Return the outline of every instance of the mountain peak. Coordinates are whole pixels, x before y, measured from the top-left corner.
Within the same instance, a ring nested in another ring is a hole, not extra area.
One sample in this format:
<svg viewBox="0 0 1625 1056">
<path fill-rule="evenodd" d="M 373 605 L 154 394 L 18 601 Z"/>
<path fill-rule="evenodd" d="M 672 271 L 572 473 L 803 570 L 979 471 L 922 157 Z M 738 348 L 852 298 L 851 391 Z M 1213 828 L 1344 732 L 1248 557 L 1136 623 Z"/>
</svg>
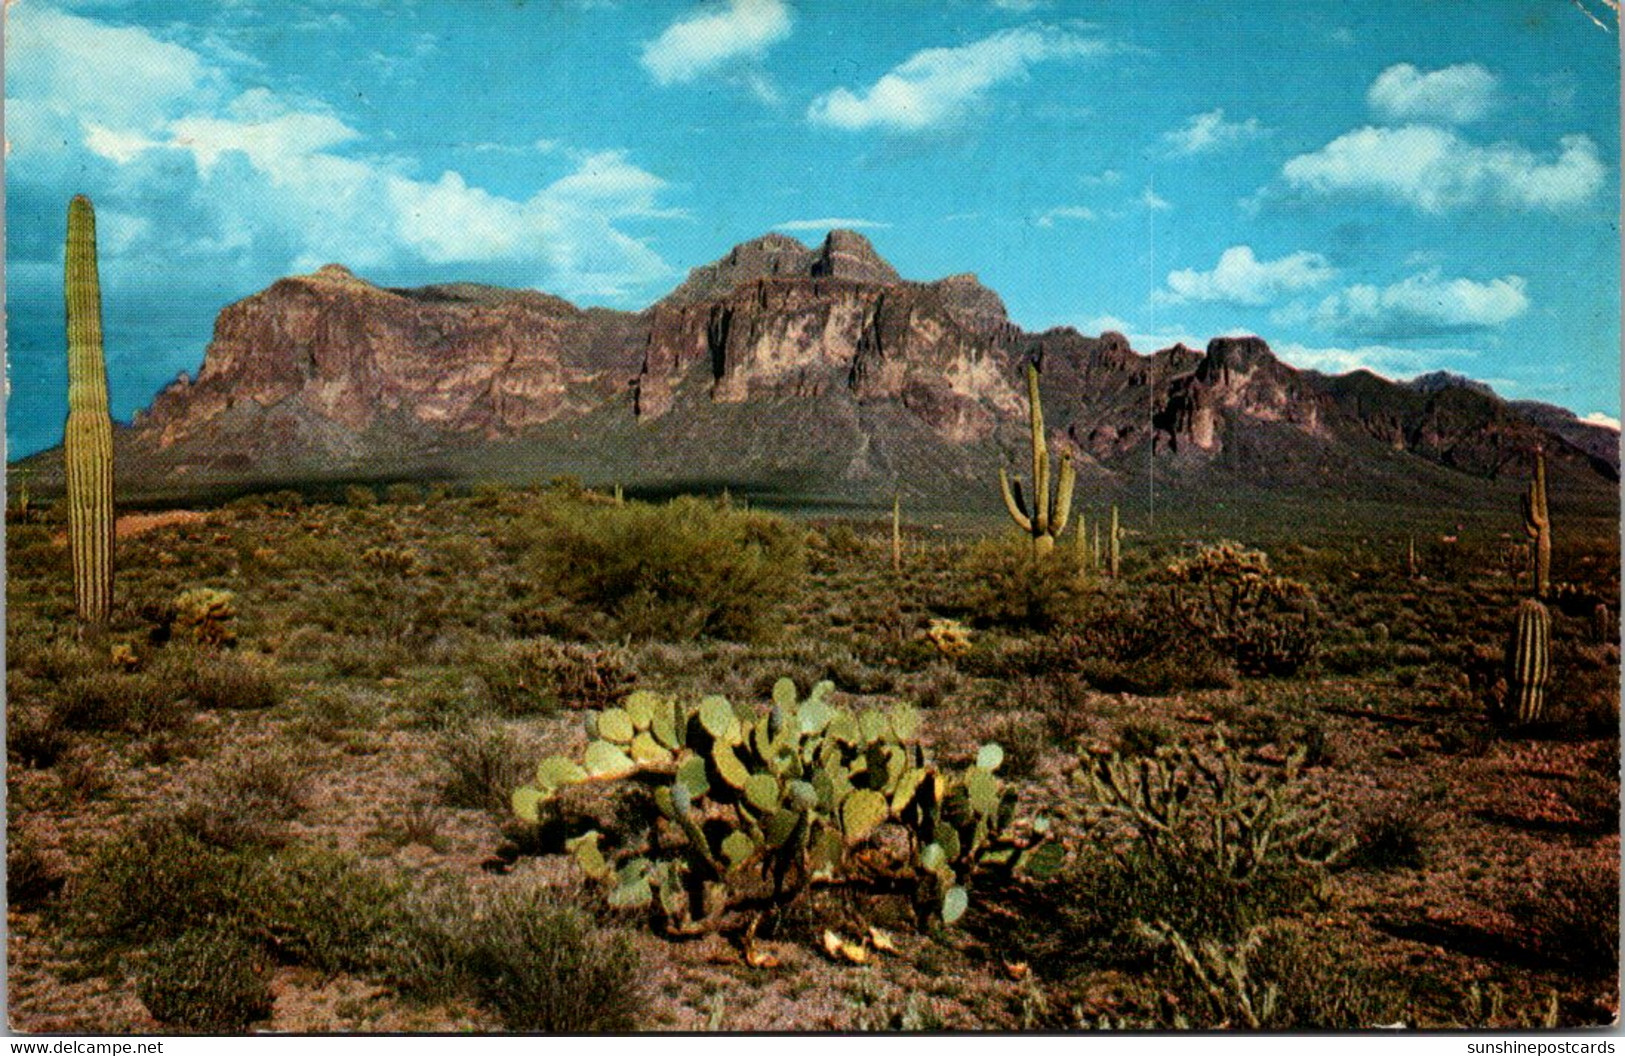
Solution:
<svg viewBox="0 0 1625 1056">
<path fill-rule="evenodd" d="M 813 277 L 828 277 L 886 285 L 897 284 L 902 280 L 895 269 L 879 255 L 867 238 L 858 232 L 844 229 L 836 229 L 829 232 L 811 267 Z"/>
<path fill-rule="evenodd" d="M 1417 392 L 1431 395 L 1448 389 L 1459 388 L 1475 392 L 1485 396 L 1494 397 L 1498 394 L 1487 384 L 1452 372 L 1440 370 L 1420 375 L 1402 384 Z"/>
</svg>

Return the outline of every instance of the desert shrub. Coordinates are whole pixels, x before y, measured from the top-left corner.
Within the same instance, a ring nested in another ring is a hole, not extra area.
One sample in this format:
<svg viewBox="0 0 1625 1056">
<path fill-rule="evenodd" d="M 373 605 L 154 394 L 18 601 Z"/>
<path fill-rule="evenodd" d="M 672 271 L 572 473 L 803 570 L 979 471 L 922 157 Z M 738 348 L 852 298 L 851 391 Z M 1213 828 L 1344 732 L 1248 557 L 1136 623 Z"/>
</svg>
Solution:
<svg viewBox="0 0 1625 1056">
<path fill-rule="evenodd" d="M 1314 658 L 1321 638 L 1317 602 L 1305 584 L 1272 574 L 1267 554 L 1222 542 L 1170 563 L 1160 577 L 1168 586 L 1170 611 L 1186 634 L 1207 640 L 1245 675 L 1290 675 Z"/>
<path fill-rule="evenodd" d="M 313 967 L 321 972 L 366 971 L 380 964 L 380 948 L 401 920 L 404 891 L 399 883 L 363 866 L 352 856 L 321 848 L 290 847 L 267 858 L 252 887 L 244 889 L 236 926 L 279 960 Z"/>
<path fill-rule="evenodd" d="M 703 637 L 750 640 L 770 630 L 773 611 L 794 592 L 801 575 L 803 556 L 799 531 L 778 516 L 723 508 L 699 499 L 684 497 L 663 506 L 634 502 L 599 506 L 553 499 L 528 563 L 544 609 L 556 630 L 570 637 L 687 639 Z M 550 609 L 549 599 L 564 605 Z"/>
<path fill-rule="evenodd" d="M 1005 756 L 1000 771 L 1005 777 L 1025 780 L 1034 777 L 1047 745 L 1048 725 L 1041 719 L 1011 717 L 998 724 L 991 733 L 991 739 L 1002 747 Z"/>
<path fill-rule="evenodd" d="M 361 637 L 341 637 L 328 642 L 324 651 L 326 659 L 335 674 L 339 676 L 374 680 L 398 676 L 403 668 L 412 662 L 414 656 L 404 643 L 396 640 L 375 636 Z"/>
<path fill-rule="evenodd" d="M 477 675 L 484 687 L 486 699 L 497 713 L 512 716 L 551 712 L 561 706 L 577 709 L 598 709 L 614 703 L 630 689 L 633 677 L 626 651 L 614 648 L 594 648 L 575 643 L 560 643 L 543 639 L 517 642 L 505 646 L 497 656 L 477 665 Z"/>
<path fill-rule="evenodd" d="M 441 800 L 449 806 L 487 810 L 505 817 L 510 809 L 511 793 L 533 776 L 534 768 L 525 743 L 511 731 L 499 725 L 467 722 L 454 725 L 443 733 L 440 740 L 440 751 L 450 772 L 441 790 Z"/>
<path fill-rule="evenodd" d="M 1343 864 L 1353 867 L 1377 870 L 1410 869 L 1415 870 L 1425 868 L 1432 835 L 1430 818 L 1419 804 L 1412 802 L 1379 811 L 1363 819 L 1356 829 L 1353 846 Z"/>
<path fill-rule="evenodd" d="M 17 909 L 27 909 L 41 904 L 62 887 L 64 879 L 60 864 L 48 856 L 35 837 L 13 824 L 8 827 L 6 846 L 6 888 L 8 905 Z"/>
<path fill-rule="evenodd" d="M 956 607 L 969 615 L 976 624 L 1044 631 L 1075 621 L 1081 612 L 1082 592 L 1073 557 L 1060 551 L 1036 558 L 1029 542 L 988 540 L 971 549 L 961 568 L 965 587 Z"/>
<path fill-rule="evenodd" d="M 53 710 L 45 706 L 25 707 L 16 704 L 16 695 L 7 693 L 13 704 L 8 710 L 5 727 L 8 756 L 25 766 L 43 768 L 53 766 L 72 744 L 72 737 L 62 726 Z"/>
<path fill-rule="evenodd" d="M 557 1033 L 622 1032 L 634 1029 L 644 1000 L 639 983 L 639 958 L 627 936 L 595 928 L 585 914 L 542 889 L 481 893 L 444 887 L 419 894 L 391 942 L 390 961 L 392 972 L 405 992 L 430 1000 L 469 996 L 493 1010 L 508 1030 Z"/>
<path fill-rule="evenodd" d="M 230 1034 L 243 1033 L 254 1022 L 268 1018 L 274 1007 L 264 955 L 236 934 L 199 929 L 187 931 L 174 940 L 156 948 L 142 961 L 136 985 L 137 995 L 155 1018 L 169 1028 L 188 1032 Z"/>
<path fill-rule="evenodd" d="M 1269 916 L 1299 906 L 1315 893 L 1327 865 L 1347 852 L 1347 845 L 1334 840 L 1328 806 L 1305 786 L 1302 776 L 1303 752 L 1299 748 L 1280 768 L 1249 766 L 1221 739 L 1208 749 L 1177 745 L 1160 747 L 1151 757 L 1097 759 L 1079 772 L 1085 792 L 1084 822 L 1110 855 L 1084 858 L 1080 874 L 1086 925 L 1122 934 L 1125 924 L 1158 922 L 1192 940 L 1212 938 L 1234 940 Z"/>
<path fill-rule="evenodd" d="M 94 954 L 137 948 L 173 940 L 190 930 L 216 927 L 234 914 L 244 885 L 253 882 L 253 858 L 205 843 L 166 819 L 147 819 L 108 840 L 95 855 L 88 868 L 73 877 L 67 891 L 69 921 L 74 932 L 89 943 Z"/>
<path fill-rule="evenodd" d="M 344 490 L 343 497 L 346 505 L 353 508 L 366 508 L 376 505 L 378 500 L 376 492 L 370 487 L 359 485 L 349 485 Z"/>
<path fill-rule="evenodd" d="M 167 650 L 156 665 L 160 672 L 174 679 L 181 693 L 199 707 L 210 709 L 252 710 L 272 707 L 281 699 L 282 685 L 273 666 L 261 660 L 205 650 L 174 650 Z"/>
<path fill-rule="evenodd" d="M 1174 612 L 1167 594 L 1098 599 L 1082 609 L 1073 623 L 1036 644 L 1030 663 L 1039 671 L 1074 673 L 1101 691 L 1156 695 L 1196 689 L 1228 688 L 1236 684 L 1235 669 L 1206 635 L 1188 633 Z"/>
<path fill-rule="evenodd" d="M 304 809 L 309 769 L 285 748 L 232 754 L 205 775 L 176 806 L 172 815 L 173 823 L 184 832 L 206 844 L 228 850 L 264 846 L 277 846 L 286 841 L 287 824 Z"/>
<path fill-rule="evenodd" d="M 151 672 L 124 673 L 105 671 L 74 678 L 62 685 L 53 709 L 53 720 L 67 729 L 86 731 L 124 731 L 138 735 L 177 729 L 190 722 L 190 712 L 173 683 Z"/>
<path fill-rule="evenodd" d="M 1509 937 L 1550 963 L 1566 966 L 1590 978 L 1617 978 L 1619 942 L 1620 873 L 1617 859 L 1603 861 L 1564 858 L 1543 867 L 1511 901 L 1510 916 L 1521 924 L 1519 935 Z"/>
<path fill-rule="evenodd" d="M 415 484 L 399 482 L 387 486 L 385 490 L 385 502 L 396 505 L 414 505 L 424 502 L 424 490 Z"/>
</svg>

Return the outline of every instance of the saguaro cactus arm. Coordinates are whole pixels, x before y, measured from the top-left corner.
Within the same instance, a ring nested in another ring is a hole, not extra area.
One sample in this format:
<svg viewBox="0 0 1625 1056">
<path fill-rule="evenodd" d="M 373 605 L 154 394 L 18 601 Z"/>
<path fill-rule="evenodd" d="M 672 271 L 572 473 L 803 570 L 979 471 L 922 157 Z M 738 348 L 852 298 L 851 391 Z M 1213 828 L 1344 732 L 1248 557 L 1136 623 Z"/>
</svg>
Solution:
<svg viewBox="0 0 1625 1056">
<path fill-rule="evenodd" d="M 1001 492 L 1007 509 L 1016 524 L 1025 532 L 1032 532 L 1034 523 L 1026 511 L 1019 478 L 1012 481 L 1002 467 L 1000 473 Z"/>
<path fill-rule="evenodd" d="M 65 430 L 64 450 L 76 608 L 82 620 L 104 622 L 111 611 L 113 584 L 113 446 L 102 332 L 94 211 L 89 199 L 80 194 L 69 205 L 65 273 L 69 382 L 69 411 Z"/>
</svg>

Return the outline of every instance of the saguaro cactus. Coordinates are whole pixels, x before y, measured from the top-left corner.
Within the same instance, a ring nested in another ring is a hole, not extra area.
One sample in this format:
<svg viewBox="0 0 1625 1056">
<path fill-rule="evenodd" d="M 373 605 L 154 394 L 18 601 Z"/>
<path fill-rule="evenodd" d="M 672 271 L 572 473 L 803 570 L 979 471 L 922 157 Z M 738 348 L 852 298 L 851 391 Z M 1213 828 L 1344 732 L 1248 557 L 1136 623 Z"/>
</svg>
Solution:
<svg viewBox="0 0 1625 1056">
<path fill-rule="evenodd" d="M 1064 454 L 1053 501 L 1050 492 L 1050 461 L 1040 400 L 1037 368 L 1028 363 L 1027 376 L 1033 471 L 1032 476 L 1032 509 L 1030 513 L 1024 500 L 1019 478 L 1012 480 L 1001 466 L 1000 473 L 1001 492 L 1009 514 L 1020 528 L 1032 536 L 1034 555 L 1039 558 L 1053 551 L 1055 537 L 1064 530 L 1069 517 L 1075 474 L 1070 455 Z"/>
<path fill-rule="evenodd" d="M 1547 499 L 1545 459 L 1543 451 L 1537 448 L 1535 455 L 1534 476 L 1523 499 L 1525 530 L 1532 543 L 1532 586 L 1536 599 L 1546 599 L 1550 589 L 1551 530 Z"/>
<path fill-rule="evenodd" d="M 98 623 L 106 621 L 112 605 L 114 565 L 113 450 L 106 369 L 103 349 L 94 210 L 89 199 L 80 194 L 69 205 L 65 274 L 69 379 L 69 406 L 64 443 L 71 551 L 77 612 L 83 621 Z"/>
<path fill-rule="evenodd" d="M 1512 696 L 1510 714 L 1520 725 L 1538 721 L 1543 711 L 1545 689 L 1550 677 L 1550 645 L 1551 619 L 1547 606 L 1535 599 L 1524 599 L 1516 609 L 1514 631 L 1507 650 L 1507 676 Z"/>
<path fill-rule="evenodd" d="M 1118 507 L 1114 504 L 1111 508 L 1110 547 L 1109 569 L 1110 575 L 1114 580 L 1120 576 L 1120 567 L 1122 530 L 1119 523 L 1119 514 Z"/>
<path fill-rule="evenodd" d="M 892 535 L 891 539 L 892 553 L 892 565 L 894 573 L 901 571 L 902 563 L 902 543 L 900 519 L 900 493 L 894 493 L 894 501 L 892 515 Z"/>
</svg>

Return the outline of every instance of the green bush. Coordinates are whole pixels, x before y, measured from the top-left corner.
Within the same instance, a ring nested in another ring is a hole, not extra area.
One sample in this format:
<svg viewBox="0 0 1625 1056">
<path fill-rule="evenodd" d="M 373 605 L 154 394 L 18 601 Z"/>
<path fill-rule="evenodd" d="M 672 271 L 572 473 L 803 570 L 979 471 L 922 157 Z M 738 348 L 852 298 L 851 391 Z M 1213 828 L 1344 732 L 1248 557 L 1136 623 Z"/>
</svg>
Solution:
<svg viewBox="0 0 1625 1056">
<path fill-rule="evenodd" d="M 136 993 L 157 1021 L 177 1031 L 222 1034 L 243 1034 L 252 1023 L 268 1018 L 274 1008 L 264 956 L 239 935 L 194 929 L 154 949 L 142 963 L 137 980 Z"/>
<path fill-rule="evenodd" d="M 1062 550 L 1035 559 L 1030 541 L 988 541 L 976 545 L 965 559 L 961 568 L 966 586 L 957 606 L 978 624 L 1044 631 L 1075 622 L 1082 613 L 1083 596 L 1074 556 Z"/>
<path fill-rule="evenodd" d="M 451 771 L 441 791 L 442 801 L 449 806 L 487 810 L 500 816 L 508 815 L 512 792 L 533 776 L 534 770 L 526 745 L 514 734 L 503 726 L 473 721 L 454 725 L 443 733 L 440 740 L 440 750 Z"/>
<path fill-rule="evenodd" d="M 582 910 L 557 902 L 555 896 L 541 889 L 481 893 L 447 888 L 425 892 L 414 899 L 390 946 L 390 967 L 402 990 L 425 1000 L 471 997 L 495 1012 L 508 1030 L 556 1033 L 623 1032 L 635 1029 L 644 998 L 639 988 L 639 957 L 627 936 L 595 928 Z"/>
<path fill-rule="evenodd" d="M 571 637 L 623 638 L 679 640 L 707 637 L 750 641 L 770 630 L 775 608 L 794 593 L 804 565 L 800 531 L 778 516 L 723 508 L 701 499 L 683 497 L 663 506 L 634 502 L 606 506 L 549 497 L 528 562 L 546 629 Z"/>
<path fill-rule="evenodd" d="M 365 971 L 380 964 L 381 946 L 401 921 L 404 892 L 400 884 L 363 867 L 351 856 L 331 850 L 306 847 L 290 847 L 266 859 L 253 887 L 244 890 L 238 916 L 240 929 L 280 960 L 305 965 L 323 972 Z"/>
<path fill-rule="evenodd" d="M 244 886 L 252 882 L 255 860 L 250 856 L 212 846 L 181 830 L 171 819 L 150 819 L 110 839 L 97 853 L 87 869 L 75 876 L 68 887 L 69 920 L 75 933 L 89 941 L 95 953 L 133 949 L 173 940 L 190 930 L 213 928 L 234 915 Z"/>
</svg>

